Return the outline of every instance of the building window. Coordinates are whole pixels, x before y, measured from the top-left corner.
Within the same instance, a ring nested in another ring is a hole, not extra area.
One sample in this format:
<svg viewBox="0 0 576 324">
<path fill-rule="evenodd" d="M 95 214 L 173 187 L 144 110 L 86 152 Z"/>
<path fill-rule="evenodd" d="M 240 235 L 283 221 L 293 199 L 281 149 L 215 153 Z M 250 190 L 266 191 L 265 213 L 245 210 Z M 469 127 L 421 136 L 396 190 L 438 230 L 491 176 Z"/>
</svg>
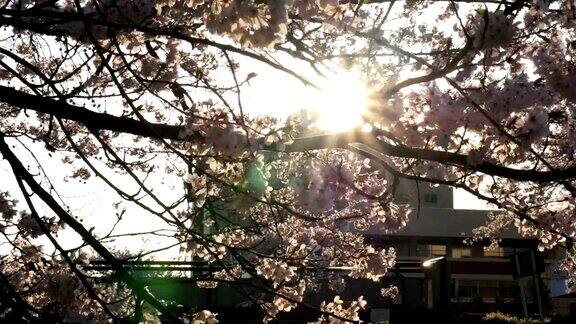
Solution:
<svg viewBox="0 0 576 324">
<path fill-rule="evenodd" d="M 428 194 L 424 194 L 424 201 L 427 203 L 431 203 L 436 204 L 438 202 L 438 198 L 437 194 L 433 194 L 427 193 Z"/>
<path fill-rule="evenodd" d="M 459 280 L 456 298 L 460 299 L 460 301 L 466 302 L 470 302 L 475 298 L 478 296 L 478 285 L 476 281 L 466 280 Z"/>
<path fill-rule="evenodd" d="M 446 254 L 446 247 L 445 245 L 423 244 L 419 244 L 417 247 L 417 256 L 430 257 L 445 256 Z"/>
<path fill-rule="evenodd" d="M 490 281 L 480 280 L 478 283 L 478 294 L 482 299 L 483 302 L 488 303 L 494 303 L 497 301 L 498 297 L 498 281 Z"/>
<path fill-rule="evenodd" d="M 506 257 L 510 256 L 513 252 L 513 249 L 508 247 L 497 247 L 488 249 L 488 247 L 484 247 L 484 256 L 489 257 Z"/>
<path fill-rule="evenodd" d="M 471 248 L 469 247 L 453 247 L 452 250 L 452 257 L 455 258 L 464 258 L 471 257 Z"/>
<path fill-rule="evenodd" d="M 500 281 L 499 284 L 499 295 L 502 300 L 503 303 L 513 303 L 517 302 L 517 297 L 519 293 L 519 289 L 517 283 L 514 281 Z"/>
<path fill-rule="evenodd" d="M 506 304 L 513 303 L 517 303 L 516 297 L 518 294 L 518 287 L 515 281 L 471 280 L 455 279 L 453 290 L 457 293 L 451 297 L 452 302 L 467 303 L 478 301 L 485 303 L 502 303 Z"/>
</svg>

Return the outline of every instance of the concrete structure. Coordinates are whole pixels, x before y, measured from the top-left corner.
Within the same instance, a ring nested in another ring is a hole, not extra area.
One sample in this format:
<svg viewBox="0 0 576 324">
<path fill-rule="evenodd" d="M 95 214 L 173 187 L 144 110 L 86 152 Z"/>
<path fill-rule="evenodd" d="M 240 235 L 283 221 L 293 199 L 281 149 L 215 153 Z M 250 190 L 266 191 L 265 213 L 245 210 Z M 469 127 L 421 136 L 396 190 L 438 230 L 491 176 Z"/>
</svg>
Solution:
<svg viewBox="0 0 576 324">
<path fill-rule="evenodd" d="M 436 187 L 421 183 L 401 182 L 395 198 L 400 202 L 409 203 L 413 210 L 408 226 L 391 235 L 376 227 L 366 233 L 366 241 L 378 248 L 396 247 L 397 253 L 397 265 L 381 283 L 376 284 L 368 280 L 347 280 L 346 290 L 334 293 L 324 286 L 320 291 L 309 294 L 304 301 L 310 305 L 317 305 L 324 300 L 330 300 L 337 294 L 345 300 L 354 299 L 361 295 L 368 300 L 370 308 L 362 316 L 362 320 L 374 322 L 389 320 L 393 323 L 412 323 L 441 321 L 448 322 L 447 318 L 459 318 L 461 322 L 468 322 L 466 315 L 477 318 L 488 312 L 498 311 L 535 317 L 545 314 L 574 315 L 576 310 L 574 294 L 566 294 L 563 275 L 554 272 L 555 261 L 560 255 L 550 254 L 544 266 L 544 255 L 537 252 L 537 241 L 522 238 L 513 230 L 504 232 L 499 248 L 495 250 L 485 250 L 486 242 L 468 246 L 463 241 L 470 237 L 472 229 L 485 223 L 489 211 L 453 209 L 453 189 L 444 186 Z M 156 278 L 150 281 L 150 288 L 163 298 L 188 307 L 212 309 L 219 313 L 223 322 L 244 322 L 255 319 L 260 313 L 244 296 L 232 288 L 221 285 L 216 289 L 199 289 L 192 278 Z M 282 321 L 299 323 L 316 320 L 319 315 L 299 307 L 287 314 L 280 314 Z M 189 271 L 192 277 L 199 272 L 197 265 L 166 261 L 158 271 L 170 271 L 171 266 L 182 267 L 179 271 Z M 393 301 L 380 297 L 380 289 L 391 284 L 398 286 L 401 293 Z M 143 265 L 130 267 L 135 271 Z"/>
<path fill-rule="evenodd" d="M 555 314 L 563 316 L 573 316 L 576 320 L 576 288 L 567 289 L 566 284 L 566 274 L 561 272 L 557 271 L 560 260 L 563 258 L 565 251 L 563 248 L 556 248 L 546 254 L 546 278 L 548 283 L 550 303 Z"/>
<path fill-rule="evenodd" d="M 396 196 L 397 201 L 410 204 L 413 208 L 410 220 L 406 227 L 394 234 L 389 234 L 377 228 L 370 230 L 366 235 L 366 241 L 379 248 L 394 246 L 397 251 L 397 269 L 387 280 L 400 288 L 400 296 L 391 302 L 377 297 L 378 291 L 365 287 L 364 292 L 373 308 L 370 320 L 412 321 L 431 312 L 447 316 L 466 313 L 479 314 L 495 311 L 520 314 L 538 315 L 547 312 L 547 282 L 543 282 L 537 271 L 528 271 L 530 275 L 517 279 L 516 255 L 526 255 L 517 261 L 522 273 L 526 273 L 528 269 L 542 269 L 542 255 L 537 253 L 537 241 L 520 238 L 513 229 L 504 233 L 499 247 L 495 250 L 485 250 L 488 242 L 471 245 L 464 244 L 465 239 L 471 237 L 471 230 L 485 223 L 489 210 L 457 210 L 453 208 L 453 189 L 446 186 L 433 187 L 427 184 L 406 181 L 400 183 Z M 422 263 L 432 259 L 437 259 L 426 267 Z M 347 289 L 346 295 L 357 289 Z M 527 256 L 529 263 L 522 262 Z M 530 258 L 534 258 L 532 267 Z"/>
</svg>

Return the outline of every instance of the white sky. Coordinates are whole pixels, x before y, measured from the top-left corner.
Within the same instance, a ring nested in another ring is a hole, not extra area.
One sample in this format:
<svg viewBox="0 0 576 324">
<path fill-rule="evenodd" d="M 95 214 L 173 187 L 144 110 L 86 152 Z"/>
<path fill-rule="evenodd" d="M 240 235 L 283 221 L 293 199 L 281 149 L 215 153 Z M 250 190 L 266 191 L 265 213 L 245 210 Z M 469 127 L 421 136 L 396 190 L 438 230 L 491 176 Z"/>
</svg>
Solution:
<svg viewBox="0 0 576 324">
<path fill-rule="evenodd" d="M 279 54 L 285 65 L 296 71 L 303 71 L 316 84 L 325 90 L 320 91 L 304 85 L 296 79 L 263 64 L 254 64 L 253 60 L 244 58 L 236 59 L 241 63 L 238 77 L 241 81 L 249 72 L 258 73 L 242 91 L 243 106 L 248 114 L 271 114 L 281 117 L 285 117 L 299 110 L 316 106 L 318 112 L 322 118 L 319 123 L 320 127 L 333 131 L 352 128 L 360 121 L 359 113 L 364 105 L 367 94 L 366 89 L 357 74 L 340 69 L 335 65 L 330 66 L 339 73 L 326 72 L 327 79 L 317 76 L 306 63 L 288 58 L 286 54 Z M 56 172 L 61 172 L 62 176 L 53 176 L 55 186 L 69 205 L 73 214 L 85 219 L 85 226 L 89 228 L 95 226 L 102 233 L 108 231 L 114 222 L 116 211 L 113 207 L 113 203 L 120 201 L 120 197 L 102 181 L 93 177 L 85 184 L 73 178 L 67 182 L 63 180 L 65 173 L 70 174 L 71 168 L 62 164 L 59 153 L 50 158 L 40 144 L 34 152 L 40 152 L 38 158 L 52 175 Z M 138 232 L 162 227 L 162 223 L 155 216 L 151 216 L 130 204 L 124 204 L 127 210 L 123 220 L 114 233 Z M 486 209 L 486 204 L 462 190 L 454 190 L 454 209 Z M 23 203 L 7 162 L 3 160 L 0 163 L 0 191 L 10 191 L 13 197 L 17 198 Z M 162 189 L 155 192 L 162 198 L 167 198 L 181 194 L 182 184 L 178 178 L 174 176 L 153 180 L 165 182 L 156 187 Z M 143 243 L 140 239 L 123 239 L 118 247 L 132 249 L 141 247 Z M 145 244 L 147 250 L 165 245 L 166 240 L 158 237 L 150 237 Z M 71 246 L 78 243 L 78 237 L 65 230 L 60 236 Z M 129 191 L 131 193 L 138 188 L 132 185 Z M 48 213 L 47 208 L 38 208 L 42 212 Z M 124 184 L 129 183 L 128 178 Z"/>
<path fill-rule="evenodd" d="M 285 117 L 303 108 L 323 107 L 318 112 L 326 118 L 325 124 L 331 131 L 354 127 L 359 120 L 355 120 L 364 103 L 363 99 L 366 95 L 362 82 L 355 73 L 341 70 L 340 74 L 328 74 L 329 80 L 316 77 L 313 81 L 326 90 L 323 92 L 306 86 L 297 80 L 271 68 L 251 65 L 244 73 L 254 72 L 258 74 L 242 92 L 243 105 L 249 114 L 271 114 L 281 117 Z M 68 202 L 73 215 L 83 218 L 86 228 L 95 227 L 100 235 L 109 231 L 114 221 L 117 210 L 113 208 L 113 203 L 121 201 L 120 197 L 102 181 L 93 176 L 85 184 L 76 179 L 64 180 L 64 176 L 71 174 L 71 167 L 62 163 L 60 154 L 54 154 L 51 158 L 40 144 L 35 144 L 35 151 L 44 168 L 51 174 L 55 185 L 64 200 Z M 161 221 L 132 204 L 121 204 L 127 210 L 115 233 L 125 233 L 146 231 L 151 229 L 166 228 Z M 119 249 L 138 249 L 144 246 L 148 250 L 165 246 L 169 240 L 155 236 L 145 238 L 122 239 L 117 245 Z M 155 188 L 162 188 L 154 192 L 165 199 L 181 194 L 182 184 L 177 176 L 169 176 L 162 179 L 151 180 L 163 182 Z M 487 205 L 462 189 L 454 192 L 454 209 L 485 209 Z M 6 161 L 0 161 L 0 190 L 8 190 L 24 204 Z M 69 247 L 79 243 L 79 237 L 70 231 L 64 231 L 59 236 Z M 114 179 L 128 189 L 129 194 L 138 189 L 127 177 L 123 180 L 121 175 L 113 175 Z M 98 161 L 92 161 L 103 172 L 106 168 Z M 39 211 L 49 215 L 49 209 L 40 206 Z M 303 66 L 295 67 L 301 62 L 294 62 L 295 70 L 307 69 Z M 21 156 L 27 161 L 27 153 L 22 152 Z M 61 172 L 61 176 L 53 176 L 55 172 Z"/>
</svg>

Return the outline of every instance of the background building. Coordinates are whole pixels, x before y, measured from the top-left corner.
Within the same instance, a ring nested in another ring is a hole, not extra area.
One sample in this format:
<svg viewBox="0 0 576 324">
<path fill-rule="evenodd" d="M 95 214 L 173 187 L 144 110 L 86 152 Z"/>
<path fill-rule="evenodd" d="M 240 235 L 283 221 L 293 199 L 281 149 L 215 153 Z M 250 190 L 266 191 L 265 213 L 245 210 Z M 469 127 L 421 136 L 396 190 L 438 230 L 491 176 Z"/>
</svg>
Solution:
<svg viewBox="0 0 576 324">
<path fill-rule="evenodd" d="M 339 295 L 345 300 L 364 296 L 370 308 L 362 316 L 365 321 L 389 320 L 393 323 L 415 323 L 436 318 L 451 318 L 466 323 L 487 313 L 496 311 L 533 317 L 557 315 L 576 316 L 576 300 L 574 292 L 566 292 L 564 277 L 555 270 L 560 250 L 553 250 L 545 255 L 537 251 L 537 240 L 520 238 L 514 228 L 504 232 L 499 246 L 494 249 L 485 249 L 490 242 L 478 242 L 472 245 L 465 244 L 465 240 L 471 236 L 471 230 L 485 223 L 489 210 L 454 209 L 453 192 L 452 188 L 444 186 L 433 187 L 427 184 L 404 181 L 399 184 L 396 199 L 401 202 L 410 204 L 413 210 L 409 222 L 405 228 L 393 234 L 374 228 L 366 233 L 366 241 L 378 248 L 394 247 L 397 252 L 397 265 L 381 283 L 361 279 L 355 280 L 348 278 L 345 273 L 333 273 L 346 279 L 346 288 L 338 292 L 328 289 L 328 278 L 320 291 L 307 295 L 305 302 L 311 305 L 317 305 L 324 300 L 332 300 L 335 295 Z M 159 297 L 187 307 L 208 308 L 217 312 L 222 322 L 252 323 L 260 312 L 244 297 L 232 288 L 220 285 L 215 289 L 199 289 L 193 279 L 148 275 L 150 287 Z M 175 269 L 192 274 L 203 266 L 197 263 L 167 262 L 153 262 L 137 263 L 128 265 L 134 271 L 171 271 Z M 317 320 L 317 315 L 299 307 L 287 314 L 280 314 L 282 321 L 298 323 Z M 399 295 L 392 300 L 380 296 L 380 289 L 395 284 L 399 289 Z M 106 265 L 100 262 L 94 266 L 106 271 Z"/>
<path fill-rule="evenodd" d="M 400 288 L 400 296 L 387 304 L 381 299 L 374 298 L 372 305 L 377 308 L 389 309 L 389 319 L 404 319 L 434 313 L 443 315 L 482 314 L 495 311 L 508 313 L 538 315 L 547 311 L 547 283 L 542 281 L 542 276 L 533 274 L 543 270 L 543 255 L 537 251 L 537 241 L 519 237 L 515 230 L 511 229 L 503 233 L 501 241 L 497 248 L 487 249 L 489 242 L 478 242 L 472 245 L 464 243 L 471 235 L 471 230 L 484 224 L 490 210 L 454 209 L 454 197 L 452 188 L 445 186 L 434 187 L 427 184 L 405 181 L 399 184 L 397 200 L 411 205 L 413 210 L 410 221 L 405 228 L 394 234 L 386 234 L 373 229 L 367 233 L 367 240 L 376 247 L 394 246 L 397 251 L 397 270 L 389 279 Z M 516 279 L 519 265 L 523 278 Z M 386 315 L 386 311 L 375 312 Z"/>
</svg>

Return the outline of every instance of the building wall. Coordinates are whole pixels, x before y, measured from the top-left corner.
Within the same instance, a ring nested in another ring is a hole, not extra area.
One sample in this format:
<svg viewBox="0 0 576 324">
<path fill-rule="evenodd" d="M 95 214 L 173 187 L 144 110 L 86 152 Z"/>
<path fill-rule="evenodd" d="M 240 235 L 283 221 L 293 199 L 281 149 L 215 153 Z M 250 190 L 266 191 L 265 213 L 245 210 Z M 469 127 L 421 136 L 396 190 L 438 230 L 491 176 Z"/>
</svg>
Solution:
<svg viewBox="0 0 576 324">
<path fill-rule="evenodd" d="M 514 269 L 508 257 L 514 253 L 527 250 L 536 250 L 537 241 L 520 237 L 514 227 L 502 233 L 500 247 L 494 251 L 485 250 L 486 242 L 480 242 L 473 245 L 464 244 L 464 240 L 470 237 L 473 229 L 485 224 L 489 213 L 495 211 L 454 209 L 453 191 L 450 187 L 444 186 L 433 187 L 427 184 L 410 181 L 403 181 L 399 185 L 396 197 L 397 202 L 410 204 L 412 210 L 408 224 L 402 229 L 393 233 L 386 233 L 383 228 L 373 227 L 366 235 L 366 241 L 380 248 L 392 246 L 396 248 L 399 267 L 396 272 L 402 279 L 402 307 L 437 308 L 439 302 L 448 296 L 449 300 L 442 303 L 451 305 L 450 309 L 456 312 L 474 312 L 481 313 L 499 310 L 510 313 L 521 313 L 522 309 L 518 281 L 513 278 Z M 421 266 L 423 261 L 442 256 L 447 265 L 444 275 Z M 534 285 L 530 286 L 528 280 L 524 280 L 526 284 L 525 293 L 530 313 L 537 313 L 538 309 L 534 296 Z M 437 284 L 442 277 L 442 285 Z"/>
</svg>

